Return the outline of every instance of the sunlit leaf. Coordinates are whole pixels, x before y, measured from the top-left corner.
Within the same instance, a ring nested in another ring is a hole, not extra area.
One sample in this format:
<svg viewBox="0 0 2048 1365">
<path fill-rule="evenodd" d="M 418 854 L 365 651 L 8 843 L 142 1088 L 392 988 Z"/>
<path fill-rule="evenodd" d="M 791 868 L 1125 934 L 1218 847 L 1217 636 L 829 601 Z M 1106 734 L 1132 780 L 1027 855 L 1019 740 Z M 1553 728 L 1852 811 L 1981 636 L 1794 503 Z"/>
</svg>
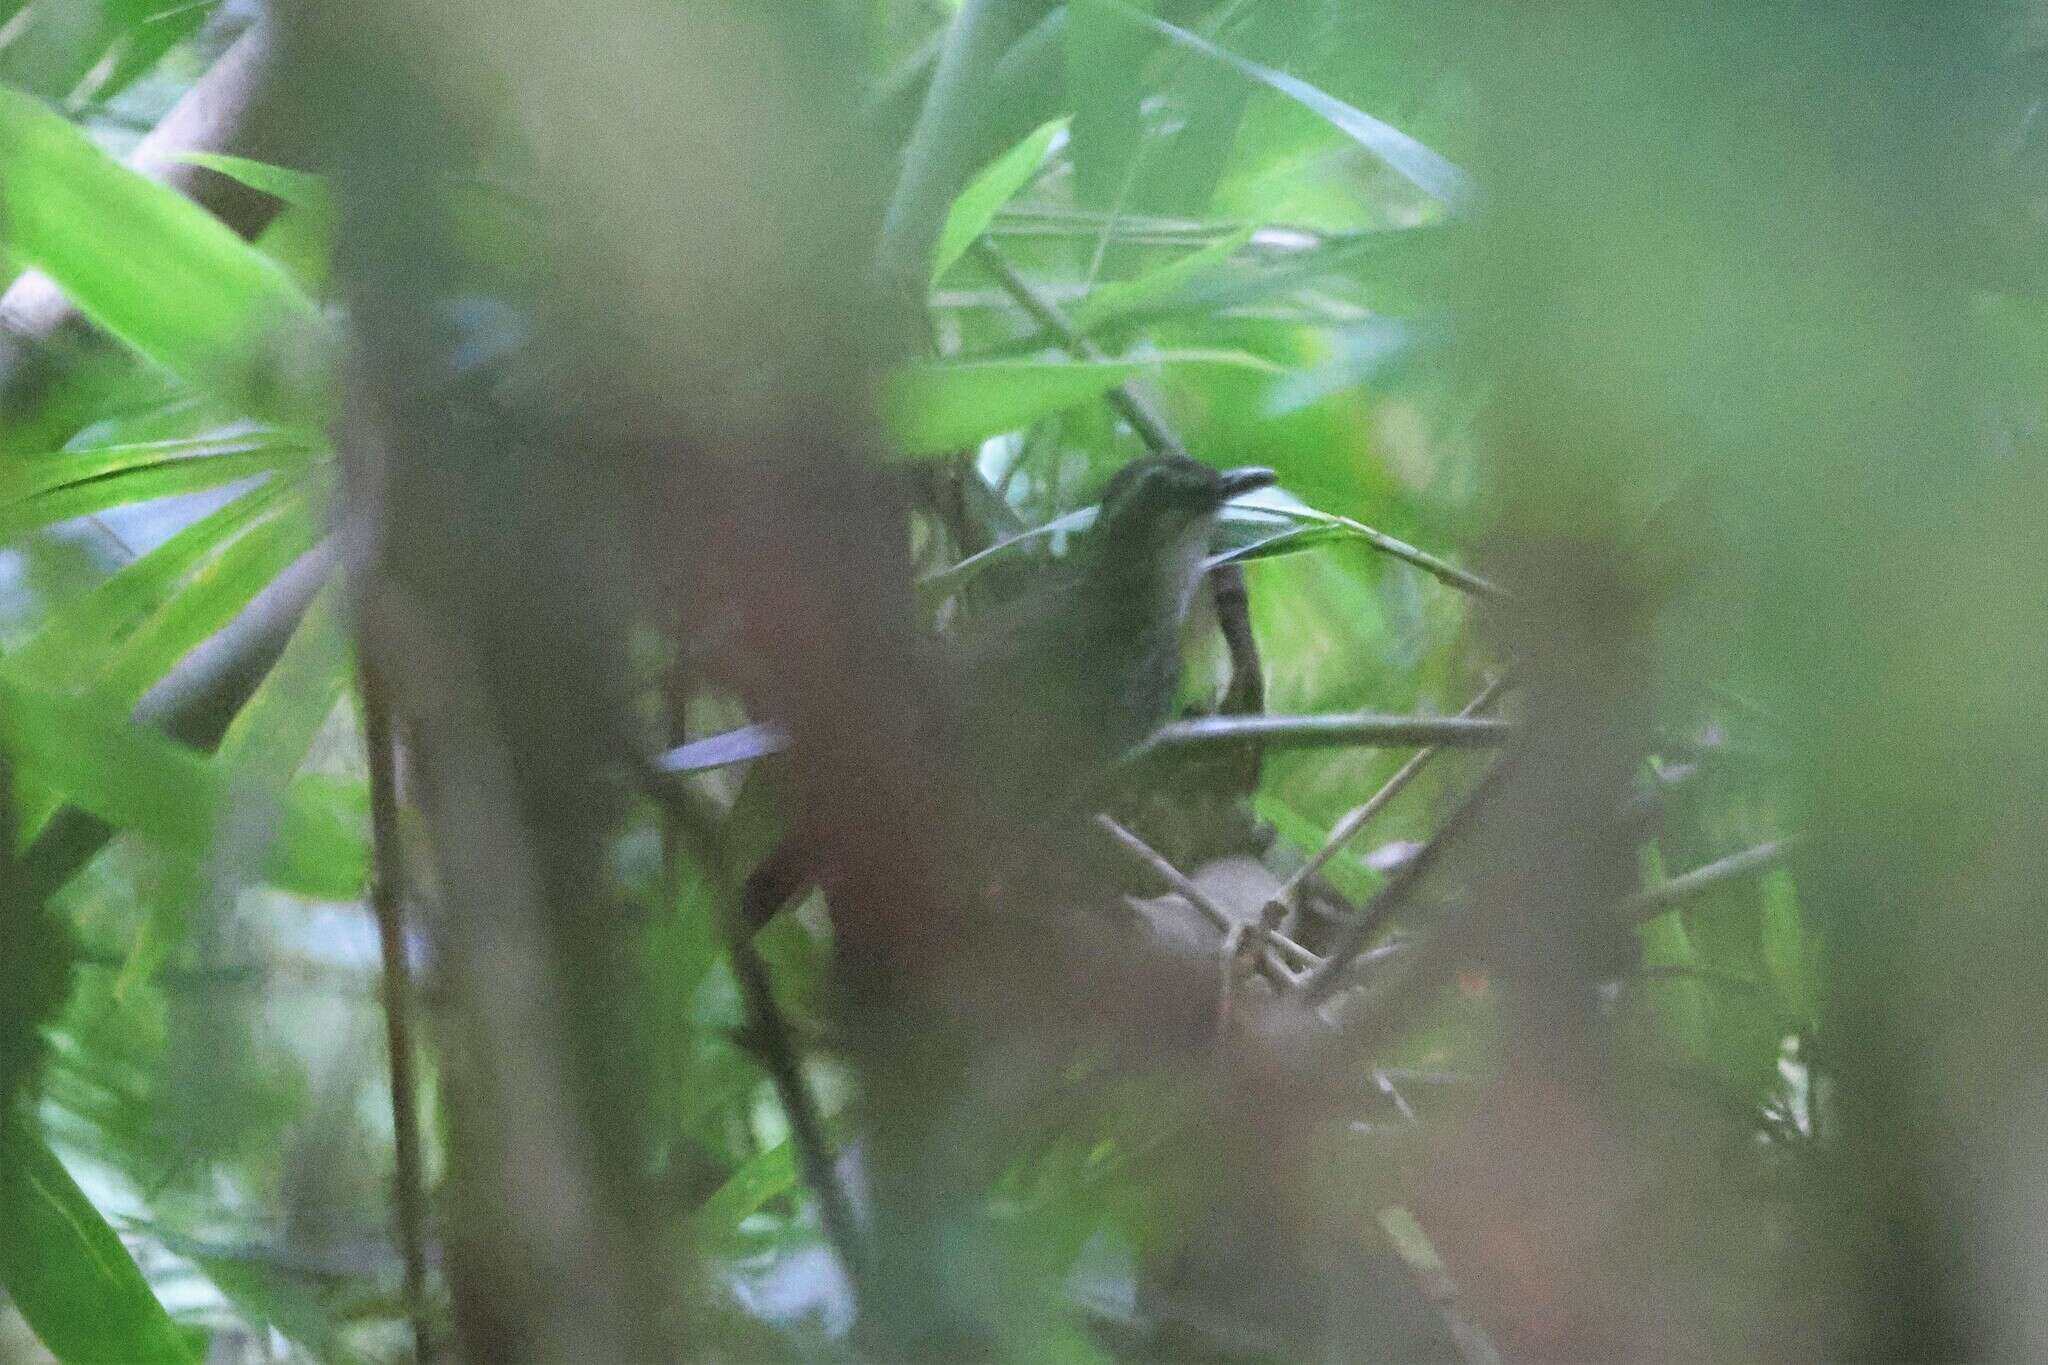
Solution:
<svg viewBox="0 0 2048 1365">
<path fill-rule="evenodd" d="M 722 1240 L 732 1238 L 742 1220 L 768 1203 L 796 1187 L 797 1171 L 792 1145 L 785 1141 L 754 1156 L 738 1169 L 692 1214 L 692 1221 L 703 1238 Z"/>
<path fill-rule="evenodd" d="M 1002 206 L 1037 175 L 1057 137 L 1064 132 L 1068 121 L 1060 118 L 1041 125 L 975 177 L 953 203 L 934 248 L 930 276 L 934 283 L 958 262 L 988 227 Z"/>
<path fill-rule="evenodd" d="M 340 586 L 331 583 L 317 594 L 278 660 L 226 730 L 213 764 L 227 776 L 233 798 L 249 801 L 274 802 L 306 758 L 308 748 L 344 693 L 350 671 L 349 638 Z M 117 997 L 153 975 L 184 938 L 192 921 L 195 897 L 204 890 L 202 878 L 171 878 L 150 902 L 146 918 L 117 980 Z"/>
<path fill-rule="evenodd" d="M 274 506 L 283 490 L 272 483 L 245 493 L 185 527 L 162 544 L 135 559 L 84 594 L 54 607 L 33 635 L 0 658 L 0 673 L 33 684 L 68 691 L 91 681 L 105 664 L 117 641 L 132 632 L 142 618 L 162 604 L 186 579 Z"/>
<path fill-rule="evenodd" d="M 239 156 L 188 150 L 176 159 L 210 169 L 295 207 L 329 215 L 334 211 L 332 195 L 323 177 Z"/>
<path fill-rule="evenodd" d="M 0 89 L 0 240 L 13 258 L 44 270 L 86 314 L 154 362 L 259 414 L 304 423 L 318 420 L 323 410 L 322 329 L 316 310 L 278 266 L 191 200 L 115 161 L 72 126 L 20 93 Z"/>
<path fill-rule="evenodd" d="M 207 489 L 306 460 L 317 448 L 276 431 L 143 443 L 19 457 L 0 462 L 0 540 L 114 507 Z"/>
<path fill-rule="evenodd" d="M 280 573 L 315 544 L 324 532 L 321 517 L 304 486 L 280 491 L 276 505 L 212 555 L 105 660 L 94 693 L 132 705 L 189 652 L 228 623 Z"/>
</svg>

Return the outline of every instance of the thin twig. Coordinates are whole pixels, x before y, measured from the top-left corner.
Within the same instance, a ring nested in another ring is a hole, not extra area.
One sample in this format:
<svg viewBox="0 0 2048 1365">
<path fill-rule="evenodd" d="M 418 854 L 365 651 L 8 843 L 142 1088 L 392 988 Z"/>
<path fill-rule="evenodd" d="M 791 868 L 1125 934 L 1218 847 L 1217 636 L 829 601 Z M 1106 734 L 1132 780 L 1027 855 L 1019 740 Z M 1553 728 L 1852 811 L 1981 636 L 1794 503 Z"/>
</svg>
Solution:
<svg viewBox="0 0 2048 1365">
<path fill-rule="evenodd" d="M 1433 745 L 1417 752 L 1363 803 L 1346 814 L 1333 829 L 1321 848 L 1286 880 L 1270 900 L 1284 913 L 1292 910 L 1302 885 L 1321 871 L 1335 854 L 1406 787 L 1433 758 L 1442 752 L 1442 745 Z M 1504 677 L 1493 680 L 1458 713 L 1460 720 L 1476 717 L 1490 706 L 1508 686 Z"/>
<path fill-rule="evenodd" d="M 1097 813 L 1095 822 L 1116 844 L 1157 875 L 1222 932 L 1229 934 L 1243 922 L 1243 917 L 1234 915 L 1135 833 L 1106 813 Z M 1322 961 L 1319 956 L 1286 935 L 1271 930 L 1267 936 L 1279 957 L 1292 959 L 1296 965 L 1310 969 Z"/>
<path fill-rule="evenodd" d="M 365 744 L 369 774 L 373 872 L 369 897 L 379 933 L 395 1159 L 394 1200 L 403 1271 L 403 1296 L 412 1325 L 417 1359 L 423 1363 L 432 1359 L 432 1339 L 427 1310 L 425 1193 L 421 1133 L 410 1010 L 413 992 L 403 913 L 403 860 L 399 840 L 395 751 L 388 706 L 374 669 L 365 659 L 360 670 Z"/>
<path fill-rule="evenodd" d="M 1473 717 L 1405 716 L 1366 713 L 1341 713 L 1316 715 L 1229 717 L 1202 717 L 1169 723 L 1131 754 L 1135 758 L 1166 751 L 1199 751 L 1253 743 L 1265 749 L 1424 745 L 1442 748 L 1491 748 L 1503 744 L 1514 730 L 1506 721 Z"/>
<path fill-rule="evenodd" d="M 1299 992 L 1308 1004 L 1315 1005 L 1332 993 L 1345 969 L 1378 929 L 1404 904 L 1449 848 L 1465 833 L 1502 784 L 1507 765 L 1501 763 L 1489 771 L 1416 854 L 1394 872 L 1357 917 L 1342 925 L 1323 963 L 1302 982 Z"/>
<path fill-rule="evenodd" d="M 1788 838 L 1764 843 L 1714 861 L 1636 893 L 1624 903 L 1623 911 L 1631 923 L 1641 924 L 1680 907 L 1731 881 L 1768 872 L 1781 862 L 1794 841 Z"/>
<path fill-rule="evenodd" d="M 686 837 L 719 900 L 716 912 L 744 1001 L 753 1045 L 770 1077 L 786 1119 L 799 1168 L 817 1200 L 825 1233 L 840 1257 L 859 1304 L 875 1302 L 867 1290 L 872 1262 L 864 1235 L 832 1159 L 821 1114 L 802 1072 L 801 1056 L 788 1022 L 774 999 L 767 969 L 751 942 L 755 926 L 744 917 L 737 889 L 704 801 L 688 784 L 657 779 L 649 784 L 669 818 L 670 828 Z"/>
<path fill-rule="evenodd" d="M 1096 363 L 1109 359 L 1103 350 L 1078 330 L 1068 318 L 1015 270 L 1005 257 L 985 238 L 980 238 L 971 249 L 977 261 L 987 269 L 1038 325 L 1059 338 L 1063 346 L 1078 358 Z M 1131 386 L 1120 384 L 1107 391 L 1106 400 L 1122 415 L 1150 452 L 1156 455 L 1186 455 L 1185 448 L 1151 404 Z"/>
</svg>

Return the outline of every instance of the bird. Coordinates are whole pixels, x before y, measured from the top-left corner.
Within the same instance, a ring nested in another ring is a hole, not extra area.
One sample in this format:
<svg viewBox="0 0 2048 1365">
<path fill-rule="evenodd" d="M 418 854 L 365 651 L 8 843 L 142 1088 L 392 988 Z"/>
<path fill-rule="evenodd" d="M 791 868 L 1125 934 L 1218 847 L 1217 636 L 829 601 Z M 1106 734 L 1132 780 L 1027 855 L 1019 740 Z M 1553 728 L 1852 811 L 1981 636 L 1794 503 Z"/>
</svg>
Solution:
<svg viewBox="0 0 2048 1365">
<path fill-rule="evenodd" d="M 1219 515 L 1231 500 L 1277 483 L 1275 471 L 1257 466 L 1221 470 L 1182 454 L 1161 454 L 1127 462 L 1104 486 L 1092 524 L 1067 557 L 1044 568 L 1023 592 L 977 616 L 963 630 L 933 646 L 934 673 L 951 681 L 950 733 L 982 774 L 988 829 L 1047 831 L 1096 777 L 1172 717 L 1182 666 L 1182 633 L 1205 573 Z M 667 777 L 764 758 L 786 748 L 787 738 L 771 720 L 675 746 L 656 765 Z M 811 883 L 811 869 L 802 850 L 785 840 L 752 873 L 741 896 L 744 918 L 761 924 Z"/>
</svg>

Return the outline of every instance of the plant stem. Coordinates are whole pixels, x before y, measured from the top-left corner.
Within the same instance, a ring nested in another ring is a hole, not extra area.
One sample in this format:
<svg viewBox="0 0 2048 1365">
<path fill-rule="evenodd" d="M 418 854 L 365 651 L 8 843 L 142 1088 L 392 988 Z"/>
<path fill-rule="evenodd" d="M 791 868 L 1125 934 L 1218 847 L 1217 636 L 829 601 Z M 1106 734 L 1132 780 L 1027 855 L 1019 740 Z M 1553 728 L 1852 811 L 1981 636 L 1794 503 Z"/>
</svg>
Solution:
<svg viewBox="0 0 2048 1365">
<path fill-rule="evenodd" d="M 1268 750 L 1369 746 L 1396 747 L 1414 745 L 1467 749 L 1495 747 L 1505 742 L 1515 728 L 1506 721 L 1473 717 L 1409 716 L 1368 713 L 1231 717 L 1202 717 L 1168 723 L 1134 753 L 1133 757 L 1167 751 L 1196 752 L 1250 743 Z"/>
<path fill-rule="evenodd" d="M 365 659 L 360 671 L 365 745 L 369 772 L 373 873 L 369 898 L 378 930 L 382 967 L 382 998 L 386 1027 L 395 1162 L 394 1201 L 403 1270 L 403 1296 L 413 1328 L 416 1357 L 423 1363 L 433 1358 L 427 1307 L 425 1185 L 410 1004 L 413 992 L 405 935 L 402 852 L 400 846 L 395 752 L 389 709 L 374 668 Z"/>
<path fill-rule="evenodd" d="M 1731 881 L 1764 873 L 1780 864 L 1794 840 L 1782 839 L 1767 842 L 1706 864 L 1637 893 L 1624 904 L 1624 913 L 1632 923 L 1641 924 L 1680 907 Z"/>
</svg>

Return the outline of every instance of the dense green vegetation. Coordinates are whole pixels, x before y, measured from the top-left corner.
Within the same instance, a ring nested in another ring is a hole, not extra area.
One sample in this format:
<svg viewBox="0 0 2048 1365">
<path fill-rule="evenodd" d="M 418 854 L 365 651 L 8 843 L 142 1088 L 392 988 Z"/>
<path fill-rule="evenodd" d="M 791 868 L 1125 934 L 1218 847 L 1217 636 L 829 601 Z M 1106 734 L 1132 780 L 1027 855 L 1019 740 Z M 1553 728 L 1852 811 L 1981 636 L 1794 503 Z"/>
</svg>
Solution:
<svg viewBox="0 0 2048 1365">
<path fill-rule="evenodd" d="M 1320 0 L 284 1 L 0 0 L 0 877 L 0 1358 L 33 1360 L 1982 1358 L 2042 1351 L 2043 975 L 2048 712 L 2046 16 L 2036 4 Z M 1213 514 L 1207 573 L 1183 623 L 1151 570 Z M 1178 459 L 1275 475 L 1212 486 Z"/>
</svg>

